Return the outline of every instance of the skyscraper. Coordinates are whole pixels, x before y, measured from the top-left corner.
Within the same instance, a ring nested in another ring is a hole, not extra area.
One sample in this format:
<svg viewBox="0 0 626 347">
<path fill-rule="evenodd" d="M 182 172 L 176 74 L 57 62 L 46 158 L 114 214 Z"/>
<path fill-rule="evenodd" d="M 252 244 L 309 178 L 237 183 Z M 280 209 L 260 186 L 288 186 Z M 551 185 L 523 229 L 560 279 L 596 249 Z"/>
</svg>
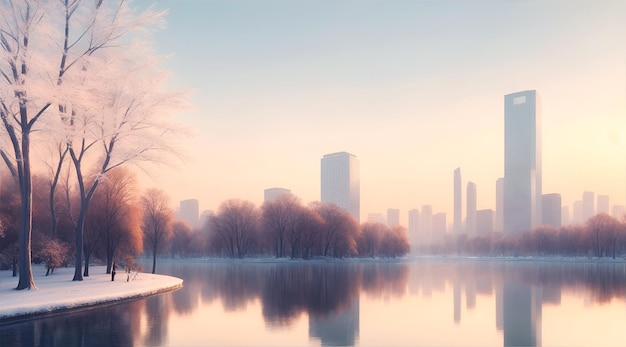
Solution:
<svg viewBox="0 0 626 347">
<path fill-rule="evenodd" d="M 412 209 L 408 211 L 408 229 L 409 237 L 412 253 L 414 253 L 417 246 L 419 242 L 419 237 L 418 237 L 420 229 L 420 211 L 417 209 Z"/>
<path fill-rule="evenodd" d="M 587 220 L 595 215 L 595 193 L 586 191 L 583 193 L 582 208 L 582 222 L 586 222 Z"/>
<path fill-rule="evenodd" d="M 552 194 L 544 194 L 542 198 L 542 224 L 552 226 L 556 228 L 561 227 L 562 223 L 562 210 L 561 195 L 556 193 Z"/>
<path fill-rule="evenodd" d="M 432 242 L 432 205 L 423 205 L 421 210 L 421 214 L 420 218 L 421 222 L 421 226 L 420 230 L 421 232 L 420 239 L 420 243 L 429 244 Z"/>
<path fill-rule="evenodd" d="M 395 225 L 400 225 L 400 211 L 399 209 L 389 208 L 387 211 L 387 225 L 390 227 L 397 226 Z"/>
<path fill-rule="evenodd" d="M 321 161 L 321 203 L 333 203 L 347 211 L 360 223 L 360 184 L 359 161 L 355 155 L 345 152 L 340 152 L 324 155 Z"/>
<path fill-rule="evenodd" d="M 292 192 L 288 189 L 275 187 L 277 188 L 269 188 L 264 190 L 264 201 L 269 201 L 275 199 L 280 196 L 284 194 L 289 194 Z"/>
<path fill-rule="evenodd" d="M 197 227 L 199 223 L 199 201 L 196 199 L 189 199 L 187 200 L 180 201 L 179 210 L 179 215 L 180 219 L 186 222 L 193 228 Z"/>
<path fill-rule="evenodd" d="M 490 235 L 493 231 L 494 210 L 488 209 L 484 209 L 476 211 L 476 232 L 477 236 Z"/>
<path fill-rule="evenodd" d="M 518 233 L 531 230 L 541 222 L 542 176 L 541 145 L 541 103 L 539 94 L 533 90 L 510 94 L 504 96 L 505 130 L 505 151 L 503 217 L 503 228 L 506 233 Z"/>
<path fill-rule="evenodd" d="M 454 208 L 453 227 L 454 233 L 459 234 L 462 232 L 462 188 L 461 173 L 460 168 L 454 169 Z"/>
<path fill-rule="evenodd" d="M 476 184 L 472 182 L 468 182 L 467 186 L 466 223 L 466 233 L 468 237 L 472 237 L 476 235 L 476 224 L 477 202 L 477 191 Z"/>
</svg>

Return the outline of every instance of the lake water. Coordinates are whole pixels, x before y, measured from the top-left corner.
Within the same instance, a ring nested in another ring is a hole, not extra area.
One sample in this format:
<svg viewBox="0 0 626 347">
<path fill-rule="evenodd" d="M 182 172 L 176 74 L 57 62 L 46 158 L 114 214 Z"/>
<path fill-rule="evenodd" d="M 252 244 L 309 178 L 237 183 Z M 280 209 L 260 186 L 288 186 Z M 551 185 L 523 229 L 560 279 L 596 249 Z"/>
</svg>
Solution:
<svg viewBox="0 0 626 347">
<path fill-rule="evenodd" d="M 184 288 L 144 299 L 90 310 L 0 326 L 0 346 L 309 346 L 332 345 L 389 346 L 626 346 L 626 266 L 622 263 L 611 263 L 460 260 L 421 260 L 386 262 L 211 262 L 158 263 L 158 272 L 184 278 Z"/>
</svg>

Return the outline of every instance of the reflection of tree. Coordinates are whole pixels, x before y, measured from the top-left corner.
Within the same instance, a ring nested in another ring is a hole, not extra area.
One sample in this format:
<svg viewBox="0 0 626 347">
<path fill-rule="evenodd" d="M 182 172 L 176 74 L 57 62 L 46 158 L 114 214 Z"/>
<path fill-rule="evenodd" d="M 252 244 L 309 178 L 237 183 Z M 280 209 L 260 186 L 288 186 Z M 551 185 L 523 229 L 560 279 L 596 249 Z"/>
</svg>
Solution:
<svg viewBox="0 0 626 347">
<path fill-rule="evenodd" d="M 48 318 L 31 320 L 5 327 L 0 330 L 0 346 L 104 346 L 132 346 L 136 339 L 135 335 L 139 333 L 140 315 L 142 311 L 143 301 L 134 301 L 127 304 L 107 307 Z"/>
<path fill-rule="evenodd" d="M 409 268 L 407 263 L 377 263 L 368 265 L 363 267 L 362 280 L 362 290 L 370 296 L 375 298 L 379 298 L 385 296 L 400 297 L 405 294 L 409 273 Z"/>
<path fill-rule="evenodd" d="M 147 323 L 147 332 L 144 338 L 144 345 L 156 346 L 163 345 L 167 339 L 168 331 L 168 319 L 170 312 L 171 303 L 170 301 L 171 295 L 156 295 L 145 299 L 146 303 L 145 308 L 145 312 Z"/>
<path fill-rule="evenodd" d="M 276 266 L 271 269 L 266 281 L 262 295 L 263 309 L 263 315 L 270 324 L 289 324 L 293 318 L 306 311 L 313 316 L 324 316 L 347 306 L 358 293 L 360 267 L 353 264 L 308 264 L 300 266 Z"/>
</svg>

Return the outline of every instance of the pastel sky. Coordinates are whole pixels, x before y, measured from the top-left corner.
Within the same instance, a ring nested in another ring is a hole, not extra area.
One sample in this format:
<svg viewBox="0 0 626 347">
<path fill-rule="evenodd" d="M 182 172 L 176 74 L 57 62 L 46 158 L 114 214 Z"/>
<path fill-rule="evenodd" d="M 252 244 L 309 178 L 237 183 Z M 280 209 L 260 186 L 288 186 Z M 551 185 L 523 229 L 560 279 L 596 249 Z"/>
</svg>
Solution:
<svg viewBox="0 0 626 347">
<path fill-rule="evenodd" d="M 164 187 L 174 201 L 199 198 L 201 210 L 214 210 L 227 198 L 242 198 L 261 205 L 265 188 L 288 187 L 306 203 L 320 199 L 320 158 L 327 153 L 347 151 L 359 157 L 361 168 L 361 217 L 366 221 L 368 213 L 385 213 L 388 208 L 399 208 L 405 222 L 407 210 L 431 203 L 435 212 L 446 212 L 451 223 L 453 203 L 453 170 L 460 166 L 464 188 L 468 180 L 478 184 L 478 209 L 495 208 L 495 180 L 503 176 L 504 94 L 535 88 L 543 99 L 543 192 L 562 194 L 564 205 L 581 199 L 584 190 L 611 196 L 611 204 L 626 204 L 626 1 L 539 0 L 483 1 L 273 0 L 222 1 L 202 0 L 156 0 L 157 8 L 168 8 L 167 27 L 155 36 L 157 52 L 174 54 L 167 63 L 174 88 L 192 88 L 192 109 L 175 116 L 196 132 L 182 144 L 191 160 L 179 168 L 162 168 L 148 184 Z"/>
</svg>

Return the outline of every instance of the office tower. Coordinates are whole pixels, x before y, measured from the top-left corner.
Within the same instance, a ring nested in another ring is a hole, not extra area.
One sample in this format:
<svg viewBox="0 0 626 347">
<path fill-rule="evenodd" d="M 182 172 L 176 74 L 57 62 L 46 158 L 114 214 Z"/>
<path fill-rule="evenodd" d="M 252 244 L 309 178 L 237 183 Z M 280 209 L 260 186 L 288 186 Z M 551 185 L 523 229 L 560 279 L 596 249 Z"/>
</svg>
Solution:
<svg viewBox="0 0 626 347">
<path fill-rule="evenodd" d="M 583 219 L 583 202 L 580 200 L 574 202 L 573 207 L 572 222 L 575 224 L 579 224 L 584 222 Z"/>
<path fill-rule="evenodd" d="M 199 203 L 197 199 L 189 199 L 187 200 L 180 201 L 179 208 L 179 216 L 181 220 L 186 222 L 193 228 L 197 227 L 199 223 Z"/>
<path fill-rule="evenodd" d="M 477 191 L 476 184 L 472 182 L 468 182 L 467 186 L 467 190 L 466 219 L 466 233 L 468 237 L 472 237 L 476 235 L 476 223 L 477 201 Z"/>
<path fill-rule="evenodd" d="M 495 224 L 494 229 L 498 232 L 503 232 L 503 219 L 504 211 L 503 207 L 504 193 L 504 178 L 498 178 L 496 181 L 496 205 L 495 220 Z"/>
<path fill-rule="evenodd" d="M 264 190 L 264 200 L 265 202 L 276 199 L 278 197 L 284 194 L 291 194 L 291 190 L 284 188 L 270 188 Z"/>
<path fill-rule="evenodd" d="M 420 211 L 417 209 L 412 209 L 408 211 L 408 228 L 409 238 L 411 250 L 415 250 L 417 245 L 419 244 L 419 240 L 420 222 Z"/>
<path fill-rule="evenodd" d="M 562 206 L 561 213 L 561 225 L 563 226 L 571 224 L 571 222 L 569 210 L 569 206 Z"/>
<path fill-rule="evenodd" d="M 624 206 L 620 205 L 614 205 L 612 208 L 612 210 L 611 215 L 615 218 L 621 221 L 623 221 L 625 217 L 624 212 L 625 214 L 625 210 Z"/>
<path fill-rule="evenodd" d="M 400 225 L 400 213 L 399 209 L 395 209 L 391 208 L 387 210 L 387 225 L 391 227 L 398 225 Z"/>
<path fill-rule="evenodd" d="M 557 228 L 561 227 L 562 223 L 561 216 L 562 215 L 561 196 L 560 194 L 544 194 L 542 198 L 542 224 L 552 226 Z"/>
<path fill-rule="evenodd" d="M 200 215 L 199 222 L 200 226 L 206 226 L 211 220 L 214 216 L 214 211 L 212 210 L 204 210 Z"/>
<path fill-rule="evenodd" d="M 462 222 L 463 224 L 462 215 L 462 188 L 461 173 L 460 168 L 454 169 L 454 184 L 453 182 L 454 190 L 454 212 L 453 227 L 454 233 L 458 234 L 462 233 Z"/>
<path fill-rule="evenodd" d="M 321 161 L 321 203 L 333 203 L 349 212 L 354 217 L 356 221 L 360 223 L 360 184 L 359 161 L 355 155 L 345 152 L 340 152 L 324 155 Z"/>
<path fill-rule="evenodd" d="M 587 220 L 595 215 L 595 194 L 592 192 L 585 191 L 583 194 L 582 207 L 582 222 L 586 222 Z"/>
<path fill-rule="evenodd" d="M 476 212 L 476 235 L 488 235 L 493 232 L 494 218 L 494 211 L 491 209 L 484 209 Z"/>
<path fill-rule="evenodd" d="M 368 213 L 368 215 L 367 222 L 371 222 L 375 223 L 386 224 L 386 221 L 384 215 L 381 213 Z"/>
<path fill-rule="evenodd" d="M 504 195 L 503 206 L 504 210 L 503 225 L 505 233 L 514 234 L 529 231 L 538 225 L 541 219 L 542 174 L 541 148 L 541 102 L 539 94 L 532 90 L 505 95 L 505 122 Z"/>
<path fill-rule="evenodd" d="M 432 229 L 432 205 L 423 205 L 421 212 L 421 228 L 420 243 L 429 244 L 431 243 Z"/>
<path fill-rule="evenodd" d="M 605 195 L 598 195 L 597 200 L 597 206 L 596 213 L 598 214 L 602 213 L 609 214 L 610 209 L 609 196 Z"/>
<path fill-rule="evenodd" d="M 440 243 L 444 240 L 447 228 L 446 213 L 437 213 L 432 216 L 432 232 L 431 243 Z"/>
</svg>

